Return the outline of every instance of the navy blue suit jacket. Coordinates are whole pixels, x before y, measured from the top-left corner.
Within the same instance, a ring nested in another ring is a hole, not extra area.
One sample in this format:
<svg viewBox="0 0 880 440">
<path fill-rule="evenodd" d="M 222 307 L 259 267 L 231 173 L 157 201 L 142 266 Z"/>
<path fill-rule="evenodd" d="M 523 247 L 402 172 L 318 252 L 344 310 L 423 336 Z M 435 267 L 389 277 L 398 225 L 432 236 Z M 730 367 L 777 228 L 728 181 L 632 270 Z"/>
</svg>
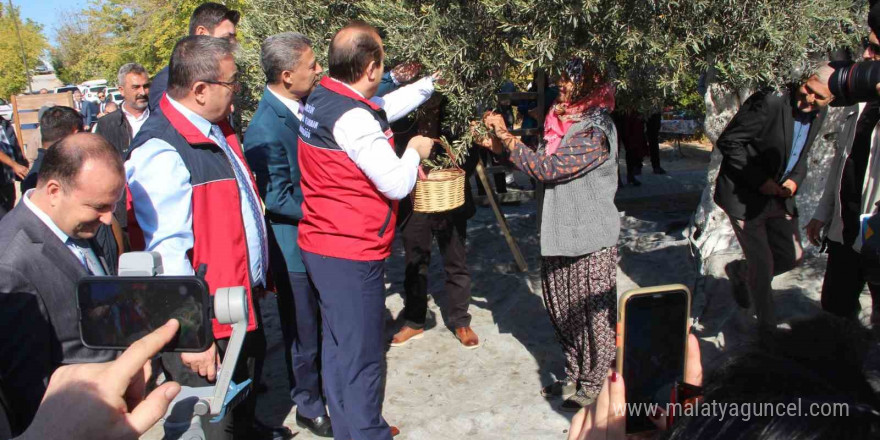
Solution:
<svg viewBox="0 0 880 440">
<path fill-rule="evenodd" d="M 297 149 L 299 121 L 287 107 L 266 88 L 258 107 L 247 129 L 244 140 L 245 155 L 251 170 L 255 173 L 258 187 L 266 206 L 266 217 L 285 260 L 287 272 L 305 272 L 297 242 L 299 221 L 302 217 L 301 205 L 303 196 L 300 185 L 301 174 L 298 164 Z"/>
<path fill-rule="evenodd" d="M 151 81 L 149 93 L 149 107 L 151 112 L 157 111 L 161 97 L 166 90 L 168 84 L 169 68 L 167 65 L 153 77 Z"/>
<path fill-rule="evenodd" d="M 92 124 L 97 120 L 97 115 L 99 111 L 98 104 L 84 99 L 81 103 L 81 108 L 80 113 L 83 121 L 83 125 L 87 131 L 90 129 Z"/>
</svg>

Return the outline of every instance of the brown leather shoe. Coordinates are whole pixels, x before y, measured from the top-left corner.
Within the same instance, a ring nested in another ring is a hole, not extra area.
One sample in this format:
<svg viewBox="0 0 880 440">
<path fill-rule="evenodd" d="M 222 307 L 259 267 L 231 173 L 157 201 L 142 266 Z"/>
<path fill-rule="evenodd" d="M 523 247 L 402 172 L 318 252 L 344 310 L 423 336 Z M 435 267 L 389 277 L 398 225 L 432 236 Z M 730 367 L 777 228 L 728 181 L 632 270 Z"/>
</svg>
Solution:
<svg viewBox="0 0 880 440">
<path fill-rule="evenodd" d="M 390 426 L 391 436 L 394 437 L 395 437 L 400 434 L 400 430 L 398 427 L 394 426 Z"/>
<path fill-rule="evenodd" d="M 395 334 L 392 340 L 390 345 L 393 347 L 397 347 L 402 346 L 412 340 L 420 339 L 424 337 L 424 329 L 415 329 L 407 326 L 403 326 L 399 332 Z"/>
<path fill-rule="evenodd" d="M 455 335 L 466 349 L 477 349 L 480 345 L 479 339 L 476 333 L 472 330 L 470 326 L 460 327 L 455 329 Z"/>
</svg>

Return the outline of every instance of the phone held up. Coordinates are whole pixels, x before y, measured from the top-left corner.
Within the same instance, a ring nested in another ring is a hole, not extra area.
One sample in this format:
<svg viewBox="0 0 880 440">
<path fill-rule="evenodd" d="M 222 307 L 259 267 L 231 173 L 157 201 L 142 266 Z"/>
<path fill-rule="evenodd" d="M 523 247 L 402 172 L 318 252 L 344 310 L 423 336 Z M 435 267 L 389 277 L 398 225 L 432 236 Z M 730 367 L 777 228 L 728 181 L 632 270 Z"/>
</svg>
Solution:
<svg viewBox="0 0 880 440">
<path fill-rule="evenodd" d="M 690 322 L 691 293 L 686 286 L 677 284 L 629 290 L 619 298 L 617 332 L 617 370 L 623 377 L 626 388 L 626 400 L 628 408 L 640 408 L 626 413 L 626 433 L 635 433 L 654 430 L 655 426 L 646 415 L 655 407 L 667 412 L 671 407 L 667 405 L 675 402 L 676 385 L 683 381 L 686 364 L 686 347 Z"/>
<path fill-rule="evenodd" d="M 84 277 L 77 283 L 77 297 L 81 337 L 86 348 L 124 350 L 134 342 L 166 323 L 172 317 L 180 322 L 180 329 L 176 337 L 163 351 L 188 352 L 202 352 L 208 349 L 213 341 L 211 326 L 211 308 L 212 300 L 206 283 L 198 277 L 171 276 L 133 277 Z"/>
</svg>

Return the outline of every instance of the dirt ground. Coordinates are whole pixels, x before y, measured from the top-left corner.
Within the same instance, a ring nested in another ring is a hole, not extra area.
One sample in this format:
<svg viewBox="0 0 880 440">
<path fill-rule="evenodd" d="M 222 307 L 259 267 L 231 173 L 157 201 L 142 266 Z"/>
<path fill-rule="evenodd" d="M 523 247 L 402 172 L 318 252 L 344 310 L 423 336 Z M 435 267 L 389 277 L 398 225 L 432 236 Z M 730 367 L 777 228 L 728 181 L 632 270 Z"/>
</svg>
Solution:
<svg viewBox="0 0 880 440">
<path fill-rule="evenodd" d="M 541 297 L 539 242 L 534 200 L 501 207 L 528 264 L 528 272 L 519 273 L 490 207 L 481 207 L 468 224 L 468 261 L 472 276 L 471 324 L 483 344 L 478 350 L 464 350 L 444 323 L 442 309 L 445 301 L 441 257 L 432 258 L 429 275 L 430 304 L 426 336 L 405 346 L 387 350 L 387 372 L 384 414 L 389 423 L 401 428 L 400 440 L 491 439 L 553 440 L 565 438 L 572 414 L 560 411 L 560 399 L 545 399 L 538 394 L 541 387 L 563 374 L 563 359 Z M 711 144 L 683 143 L 680 150 L 664 143 L 661 151 L 662 165 L 669 174 L 655 176 L 646 157 L 641 187 L 621 186 L 616 199 L 623 224 L 619 241 L 618 294 L 637 287 L 676 283 L 688 285 L 694 293 L 693 315 L 697 318 L 705 367 L 710 371 L 731 347 L 751 338 L 756 319 L 734 305 L 727 280 L 705 280 L 698 276 L 697 263 L 688 246 L 686 229 L 704 187 Z M 272 298 L 262 302 L 269 352 L 258 402 L 259 417 L 267 424 L 286 424 L 300 440 L 317 438 L 295 426 L 294 413 L 289 397 L 277 310 Z M 817 312 L 818 286 L 825 262 L 817 258 L 813 263 L 776 279 L 781 321 Z M 402 325 L 396 319 L 403 306 L 403 250 L 398 239 L 387 262 L 387 339 Z M 144 437 L 152 439 L 162 436 L 158 427 Z M 529 182 L 519 174 L 516 181 L 525 187 Z M 621 172 L 626 172 L 621 158 Z"/>
</svg>

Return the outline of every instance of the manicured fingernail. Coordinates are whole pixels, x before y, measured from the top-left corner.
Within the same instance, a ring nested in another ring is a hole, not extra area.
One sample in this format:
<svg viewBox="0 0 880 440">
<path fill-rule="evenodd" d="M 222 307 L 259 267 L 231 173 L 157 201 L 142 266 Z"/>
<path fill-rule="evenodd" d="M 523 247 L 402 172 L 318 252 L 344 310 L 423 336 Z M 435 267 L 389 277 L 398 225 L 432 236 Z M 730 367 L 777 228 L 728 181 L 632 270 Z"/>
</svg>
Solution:
<svg viewBox="0 0 880 440">
<path fill-rule="evenodd" d="M 611 382 L 616 382 L 617 380 L 617 376 L 616 372 L 612 372 L 611 378 Z"/>
</svg>

